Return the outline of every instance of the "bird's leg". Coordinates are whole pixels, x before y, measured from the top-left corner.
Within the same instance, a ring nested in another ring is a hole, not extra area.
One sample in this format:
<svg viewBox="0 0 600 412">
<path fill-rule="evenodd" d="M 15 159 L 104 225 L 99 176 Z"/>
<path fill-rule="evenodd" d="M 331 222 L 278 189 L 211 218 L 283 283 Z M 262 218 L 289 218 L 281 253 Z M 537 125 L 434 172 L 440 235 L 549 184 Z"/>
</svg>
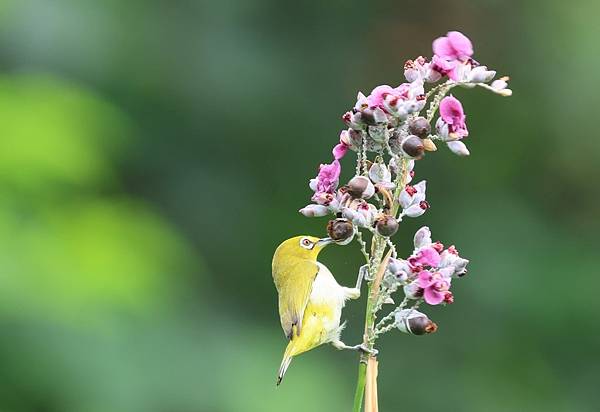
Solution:
<svg viewBox="0 0 600 412">
<path fill-rule="evenodd" d="M 366 353 L 370 355 L 375 356 L 378 354 L 378 350 L 369 348 L 363 343 L 357 345 L 351 346 L 346 345 L 345 343 L 340 340 L 337 340 L 332 342 L 332 344 L 336 349 L 341 350 L 351 350 L 360 351 Z"/>
<path fill-rule="evenodd" d="M 366 269 L 366 265 L 359 269 L 359 272 L 355 288 L 348 288 L 344 287 L 343 290 L 344 288 L 345 299 L 356 299 L 360 298 L 361 292 L 361 288 L 362 282 L 365 276 Z"/>
<path fill-rule="evenodd" d="M 359 271 L 355 288 L 359 290 L 361 289 L 362 282 L 368 269 L 368 265 L 364 265 L 360 267 Z"/>
</svg>

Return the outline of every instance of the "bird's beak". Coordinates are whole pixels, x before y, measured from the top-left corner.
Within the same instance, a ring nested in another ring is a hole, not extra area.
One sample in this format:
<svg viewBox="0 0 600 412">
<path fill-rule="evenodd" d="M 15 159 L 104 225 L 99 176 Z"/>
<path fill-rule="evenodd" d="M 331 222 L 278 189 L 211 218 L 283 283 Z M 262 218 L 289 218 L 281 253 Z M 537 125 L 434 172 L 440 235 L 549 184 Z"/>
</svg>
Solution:
<svg viewBox="0 0 600 412">
<path fill-rule="evenodd" d="M 334 242 L 333 238 L 327 237 L 326 238 L 322 238 L 317 241 L 317 246 L 322 247 Z"/>
</svg>

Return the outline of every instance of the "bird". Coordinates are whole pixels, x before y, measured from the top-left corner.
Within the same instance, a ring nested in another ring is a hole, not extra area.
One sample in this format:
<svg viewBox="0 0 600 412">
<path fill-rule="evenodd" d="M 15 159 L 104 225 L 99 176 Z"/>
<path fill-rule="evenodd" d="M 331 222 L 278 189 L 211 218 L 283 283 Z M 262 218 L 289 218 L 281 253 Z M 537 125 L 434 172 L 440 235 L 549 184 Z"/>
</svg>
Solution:
<svg viewBox="0 0 600 412">
<path fill-rule="evenodd" d="M 278 294 L 278 303 L 281 325 L 288 341 L 278 373 L 276 382 L 279 386 L 292 360 L 296 356 L 326 343 L 330 343 L 339 350 L 348 349 L 370 351 L 365 345 L 348 346 L 339 339 L 344 326 L 340 325 L 341 313 L 346 301 L 350 299 L 358 299 L 361 293 L 360 289 L 364 272 L 360 270 L 355 288 L 350 288 L 339 285 L 329 269 L 317 260 L 319 254 L 324 247 L 335 242 L 330 238 L 320 238 L 306 235 L 293 237 L 282 242 L 277 248 L 273 256 L 272 267 L 273 278 Z"/>
</svg>

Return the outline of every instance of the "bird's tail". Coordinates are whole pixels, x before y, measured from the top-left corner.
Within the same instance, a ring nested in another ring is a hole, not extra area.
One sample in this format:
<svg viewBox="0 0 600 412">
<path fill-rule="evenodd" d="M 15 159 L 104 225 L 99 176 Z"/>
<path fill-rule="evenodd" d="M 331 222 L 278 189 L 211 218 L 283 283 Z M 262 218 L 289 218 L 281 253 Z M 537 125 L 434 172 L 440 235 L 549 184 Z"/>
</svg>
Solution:
<svg viewBox="0 0 600 412">
<path fill-rule="evenodd" d="M 294 343 L 292 339 L 288 344 L 284 353 L 283 357 L 278 373 L 278 374 L 276 383 L 278 387 L 280 385 L 289 366 L 293 358 L 293 351 Z"/>
</svg>

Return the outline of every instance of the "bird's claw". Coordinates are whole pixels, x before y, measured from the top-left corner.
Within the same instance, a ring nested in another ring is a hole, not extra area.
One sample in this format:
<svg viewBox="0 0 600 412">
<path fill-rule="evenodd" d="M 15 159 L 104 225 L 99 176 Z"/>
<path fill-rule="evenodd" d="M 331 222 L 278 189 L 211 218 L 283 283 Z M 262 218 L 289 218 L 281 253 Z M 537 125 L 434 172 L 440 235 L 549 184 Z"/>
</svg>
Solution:
<svg viewBox="0 0 600 412">
<path fill-rule="evenodd" d="M 358 350 L 371 356 L 377 356 L 378 352 L 378 350 L 374 348 L 370 348 L 366 345 L 363 343 L 359 345 L 357 345 L 357 350 Z"/>
</svg>

